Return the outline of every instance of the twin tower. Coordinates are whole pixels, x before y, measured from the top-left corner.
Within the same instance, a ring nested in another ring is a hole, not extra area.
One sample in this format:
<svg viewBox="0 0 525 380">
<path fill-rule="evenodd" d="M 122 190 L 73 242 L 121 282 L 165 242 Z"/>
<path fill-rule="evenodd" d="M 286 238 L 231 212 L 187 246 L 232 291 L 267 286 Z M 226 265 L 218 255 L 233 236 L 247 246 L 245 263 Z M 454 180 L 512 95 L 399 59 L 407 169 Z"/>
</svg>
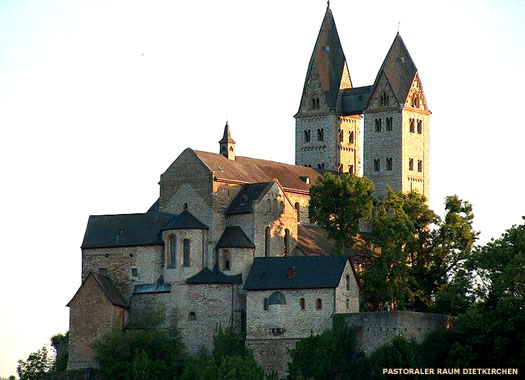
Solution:
<svg viewBox="0 0 525 380">
<path fill-rule="evenodd" d="M 378 196 L 385 196 L 389 185 L 395 192 L 415 190 L 429 198 L 429 111 L 417 69 L 399 33 L 397 34 L 375 79 L 373 86 L 353 87 L 347 64 L 331 10 L 328 6 L 309 64 L 302 94 L 299 110 L 296 115 L 296 137 L 295 164 L 321 169 L 360 175 L 362 166 L 364 175 L 373 181 Z M 361 159 L 361 130 L 363 134 L 363 159 Z"/>
</svg>

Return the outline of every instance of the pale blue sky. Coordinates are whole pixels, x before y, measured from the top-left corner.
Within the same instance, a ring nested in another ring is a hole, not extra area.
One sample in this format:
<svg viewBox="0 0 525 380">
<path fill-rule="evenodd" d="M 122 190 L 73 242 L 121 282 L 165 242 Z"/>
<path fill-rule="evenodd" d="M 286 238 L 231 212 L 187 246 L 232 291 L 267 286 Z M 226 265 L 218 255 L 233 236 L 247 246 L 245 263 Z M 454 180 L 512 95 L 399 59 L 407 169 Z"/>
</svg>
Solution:
<svg viewBox="0 0 525 380">
<path fill-rule="evenodd" d="M 0 166 L 2 177 L 0 204 L 0 377 L 15 373 L 16 361 L 41 347 L 51 335 L 68 330 L 68 310 L 65 306 L 80 284 L 80 246 L 89 214 L 144 212 L 157 199 L 159 176 L 186 146 L 216 152 L 227 115 L 239 154 L 294 163 L 294 115 L 298 107 L 305 73 L 326 5 L 325 1 L 73 1 L 0 1 Z M 332 1 L 331 5 L 355 86 L 371 85 L 401 21 L 400 32 L 418 68 L 431 111 L 431 206 L 442 215 L 444 196 L 455 193 L 472 202 L 482 243 L 501 233 L 525 214 L 523 159 L 525 128 L 523 90 L 525 86 L 525 2 L 520 0 L 478 1 Z"/>
</svg>

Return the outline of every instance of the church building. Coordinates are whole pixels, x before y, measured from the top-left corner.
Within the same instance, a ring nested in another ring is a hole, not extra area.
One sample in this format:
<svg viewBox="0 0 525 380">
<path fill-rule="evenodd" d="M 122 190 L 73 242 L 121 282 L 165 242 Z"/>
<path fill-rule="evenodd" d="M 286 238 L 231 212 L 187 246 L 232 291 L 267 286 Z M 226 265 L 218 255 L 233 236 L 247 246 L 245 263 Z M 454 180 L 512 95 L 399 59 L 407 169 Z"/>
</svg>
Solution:
<svg viewBox="0 0 525 380">
<path fill-rule="evenodd" d="M 378 195 L 384 195 L 388 185 L 394 190 L 416 190 L 428 197 L 429 113 L 418 72 L 401 37 L 397 34 L 373 84 L 362 88 L 353 86 L 332 13 L 328 6 L 309 64 L 296 121 L 296 165 L 236 155 L 235 144 L 227 122 L 219 143 L 218 154 L 186 148 L 160 176 L 159 197 L 144 214 L 90 215 L 82 245 L 82 284 L 70 302 L 70 340 L 68 369 L 96 367 L 92 342 L 113 328 L 126 329 L 131 322 L 159 310 L 165 315 L 160 328 L 177 329 L 190 353 L 197 353 L 201 348 L 212 349 L 213 334 L 219 326 L 231 326 L 246 334 L 246 343 L 265 370 L 275 369 L 282 375 L 286 369 L 287 350 L 300 339 L 330 328 L 333 314 L 359 313 L 359 285 L 352 255 L 334 255 L 334 243 L 322 228 L 311 223 L 308 216 L 309 190 L 324 171 L 363 174 L 374 182 Z"/>
</svg>

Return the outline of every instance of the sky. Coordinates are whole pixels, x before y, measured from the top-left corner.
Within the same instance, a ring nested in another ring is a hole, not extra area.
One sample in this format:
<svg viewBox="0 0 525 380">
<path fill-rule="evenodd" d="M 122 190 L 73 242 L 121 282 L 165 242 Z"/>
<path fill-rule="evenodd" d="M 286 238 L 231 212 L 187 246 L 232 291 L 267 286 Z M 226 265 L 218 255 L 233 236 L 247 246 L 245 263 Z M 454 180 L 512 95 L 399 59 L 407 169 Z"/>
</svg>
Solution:
<svg viewBox="0 0 525 380">
<path fill-rule="evenodd" d="M 230 124 L 238 155 L 294 163 L 294 115 L 298 108 L 305 74 L 327 3 L 321 0 L 253 1 L 87 1 L 73 0 L 23 1 L 0 0 L 0 267 L 0 377 L 15 374 L 17 362 L 46 344 L 53 334 L 68 331 L 68 303 L 81 283 L 81 243 L 89 215 L 145 212 L 158 198 L 160 173 L 187 147 L 216 153 L 226 119 Z M 445 196 L 454 194 L 473 203 L 476 229 L 481 231 L 480 244 L 499 236 L 525 214 L 523 159 L 525 127 L 523 92 L 525 81 L 525 0 L 356 1 L 332 0 L 331 5 L 354 86 L 371 85 L 398 28 L 418 68 L 430 110 L 430 207 L 443 216 Z"/>
</svg>

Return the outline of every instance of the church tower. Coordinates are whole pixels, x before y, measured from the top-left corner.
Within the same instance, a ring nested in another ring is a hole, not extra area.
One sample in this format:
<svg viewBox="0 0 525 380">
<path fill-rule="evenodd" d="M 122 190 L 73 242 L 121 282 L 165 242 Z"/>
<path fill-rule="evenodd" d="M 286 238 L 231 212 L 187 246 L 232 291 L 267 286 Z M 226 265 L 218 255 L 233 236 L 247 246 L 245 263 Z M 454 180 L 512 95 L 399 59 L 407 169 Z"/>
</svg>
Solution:
<svg viewBox="0 0 525 380">
<path fill-rule="evenodd" d="M 235 160 L 235 141 L 232 139 L 230 131 L 228 122 L 227 121 L 224 129 L 223 138 L 219 141 L 220 147 L 220 154 L 221 154 L 230 160 Z"/>
<path fill-rule="evenodd" d="M 429 198 L 429 118 L 430 114 L 418 71 L 401 37 L 398 32 L 395 38 L 374 82 L 373 90 L 364 113 L 364 175 L 373 181 L 378 196 L 386 196 L 388 185 L 394 190 L 406 192 L 415 190 Z"/>
<path fill-rule="evenodd" d="M 346 59 L 339 38 L 332 12 L 328 4 L 326 11 L 308 67 L 299 109 L 295 116 L 296 122 L 295 164 L 321 169 L 345 172 L 360 173 L 360 136 L 362 108 L 349 113 L 344 100 L 345 96 L 350 92 L 355 95 L 348 69 Z"/>
</svg>

